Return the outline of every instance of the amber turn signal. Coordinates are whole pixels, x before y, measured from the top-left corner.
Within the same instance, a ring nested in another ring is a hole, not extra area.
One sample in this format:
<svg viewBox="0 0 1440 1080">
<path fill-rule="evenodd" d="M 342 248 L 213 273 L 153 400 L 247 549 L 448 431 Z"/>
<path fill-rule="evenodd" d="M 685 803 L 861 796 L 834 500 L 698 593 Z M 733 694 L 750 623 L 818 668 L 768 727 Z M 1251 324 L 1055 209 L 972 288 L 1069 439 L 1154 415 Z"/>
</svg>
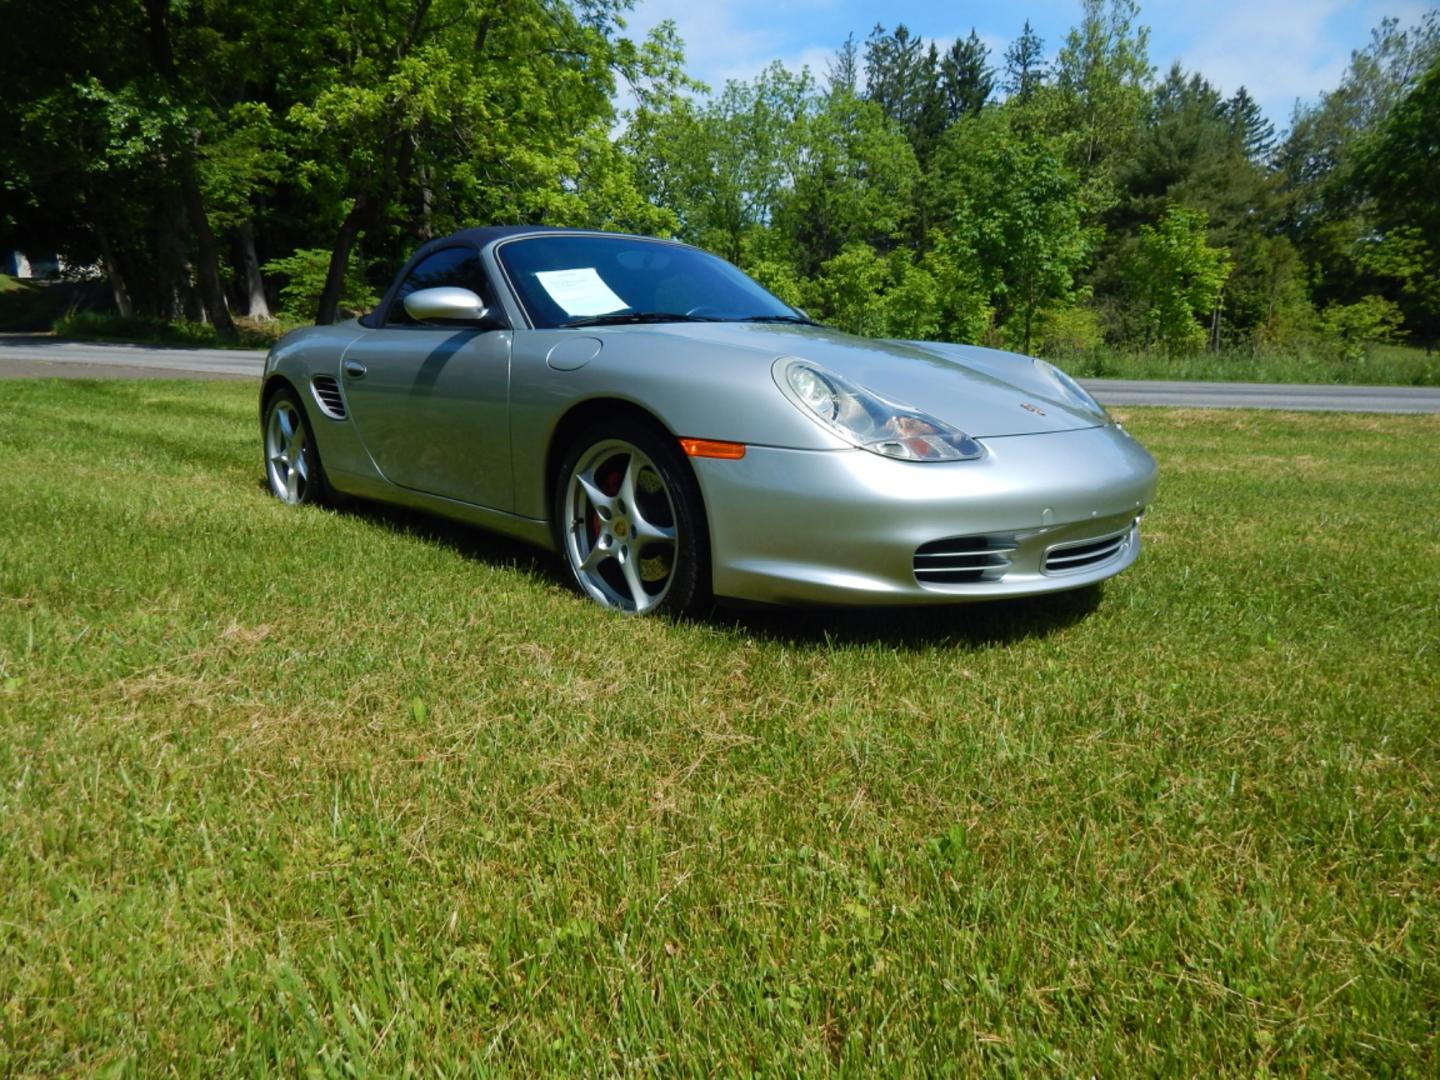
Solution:
<svg viewBox="0 0 1440 1080">
<path fill-rule="evenodd" d="M 746 445 L 742 443 L 702 439 L 682 438 L 678 441 L 687 456 L 736 460 L 745 457 Z"/>
</svg>

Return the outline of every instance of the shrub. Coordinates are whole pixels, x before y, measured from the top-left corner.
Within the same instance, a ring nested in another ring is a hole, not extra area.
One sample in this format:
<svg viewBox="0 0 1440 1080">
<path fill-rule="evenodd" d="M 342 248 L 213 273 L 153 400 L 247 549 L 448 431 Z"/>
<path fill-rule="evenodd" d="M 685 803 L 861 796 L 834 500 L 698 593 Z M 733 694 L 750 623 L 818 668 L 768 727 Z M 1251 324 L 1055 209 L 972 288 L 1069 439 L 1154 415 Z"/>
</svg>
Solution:
<svg viewBox="0 0 1440 1080">
<path fill-rule="evenodd" d="M 298 249 L 292 255 L 267 262 L 262 268 L 265 273 L 278 275 L 288 279 L 280 290 L 280 313 L 293 319 L 312 320 L 317 310 L 328 272 L 332 252 L 324 248 Z M 339 306 L 342 311 L 353 313 L 367 311 L 378 302 L 378 298 L 365 278 L 360 263 L 352 249 L 350 264 L 345 275 Z"/>
<path fill-rule="evenodd" d="M 1371 345 L 1398 341 L 1404 316 L 1396 304 L 1382 297 L 1369 294 L 1353 304 L 1332 303 L 1325 308 L 1320 317 L 1320 329 L 1324 343 L 1334 352 L 1350 363 L 1364 360 Z"/>
</svg>

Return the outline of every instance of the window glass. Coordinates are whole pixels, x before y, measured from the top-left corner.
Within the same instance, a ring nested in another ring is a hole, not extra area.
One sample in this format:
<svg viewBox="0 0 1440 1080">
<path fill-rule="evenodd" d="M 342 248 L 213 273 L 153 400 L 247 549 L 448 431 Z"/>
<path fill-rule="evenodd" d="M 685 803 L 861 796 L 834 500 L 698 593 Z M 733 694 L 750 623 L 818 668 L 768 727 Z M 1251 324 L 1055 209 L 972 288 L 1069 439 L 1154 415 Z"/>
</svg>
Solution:
<svg viewBox="0 0 1440 1080">
<path fill-rule="evenodd" d="M 492 311 L 496 311 L 493 293 L 488 287 L 478 251 L 469 247 L 456 247 L 437 251 L 416 265 L 401 285 L 392 302 L 386 321 L 387 325 L 417 325 L 404 309 L 404 298 L 421 289 L 444 286 L 459 286 L 475 292 Z"/>
<path fill-rule="evenodd" d="M 693 248 L 635 238 L 591 236 L 546 236 L 513 240 L 498 247 L 498 256 L 536 328 L 554 328 L 574 320 L 614 314 L 672 314 L 728 321 L 769 316 L 794 317 L 794 311 L 726 261 Z"/>
</svg>

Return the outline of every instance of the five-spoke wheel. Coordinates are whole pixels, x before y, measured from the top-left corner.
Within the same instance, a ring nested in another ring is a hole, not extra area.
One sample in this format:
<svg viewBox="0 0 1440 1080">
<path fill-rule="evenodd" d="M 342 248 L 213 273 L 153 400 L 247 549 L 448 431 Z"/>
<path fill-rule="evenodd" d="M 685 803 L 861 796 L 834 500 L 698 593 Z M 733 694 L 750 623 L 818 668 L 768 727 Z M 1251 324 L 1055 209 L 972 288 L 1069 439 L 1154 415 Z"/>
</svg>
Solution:
<svg viewBox="0 0 1440 1080">
<path fill-rule="evenodd" d="M 570 448 L 557 485 L 559 540 L 576 582 L 585 593 L 606 606 L 637 614 L 654 610 L 691 611 L 709 597 L 708 549 L 695 481 L 670 440 L 640 425 L 608 425 L 588 430 Z"/>
<path fill-rule="evenodd" d="M 318 452 L 303 410 L 295 396 L 287 389 L 281 389 L 274 394 L 267 407 L 264 425 L 264 449 L 267 480 L 270 491 L 283 502 L 297 504 L 321 501 L 324 490 L 324 479 L 319 465 Z"/>
</svg>

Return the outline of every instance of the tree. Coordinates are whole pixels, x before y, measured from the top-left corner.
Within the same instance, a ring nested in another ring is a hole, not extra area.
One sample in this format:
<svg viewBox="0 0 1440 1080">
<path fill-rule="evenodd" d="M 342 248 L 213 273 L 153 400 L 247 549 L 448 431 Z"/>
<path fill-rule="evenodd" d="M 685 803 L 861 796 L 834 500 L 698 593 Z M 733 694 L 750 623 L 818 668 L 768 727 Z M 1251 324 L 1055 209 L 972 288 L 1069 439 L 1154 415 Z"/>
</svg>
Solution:
<svg viewBox="0 0 1440 1080">
<path fill-rule="evenodd" d="M 913 36 L 902 23 L 889 33 L 878 23 L 873 29 L 865 47 L 866 85 L 865 98 L 879 106 L 882 113 L 908 133 L 916 132 L 935 78 L 933 59 L 927 53 L 923 39 Z"/>
<path fill-rule="evenodd" d="M 1207 244 L 1205 213 L 1177 206 L 1169 209 L 1157 225 L 1140 226 L 1137 258 L 1131 270 L 1136 290 L 1143 297 L 1148 323 L 1147 345 L 1154 341 L 1175 354 L 1194 350 L 1204 346 L 1208 333 L 1197 319 L 1213 314 L 1232 266 L 1226 252 Z"/>
<path fill-rule="evenodd" d="M 827 63 L 827 87 L 830 92 L 840 92 L 858 95 L 860 71 L 859 49 L 853 33 L 849 33 L 833 59 Z"/>
<path fill-rule="evenodd" d="M 12 153 L 30 182 L 26 217 L 53 230 L 74 261 L 101 260 L 122 313 L 209 319 L 222 334 L 231 331 L 220 252 L 205 193 L 204 157 L 223 122 L 237 84 L 237 39 L 245 34 L 228 4 L 173 5 L 164 0 L 151 0 L 119 6 L 75 0 L 64 4 L 36 5 L 26 18 L 8 26 L 10 50 L 25 60 L 6 65 L 16 76 L 6 91 L 18 122 Z"/>
<path fill-rule="evenodd" d="M 1140 12 L 1134 0 L 1100 0 L 1083 0 L 1082 22 L 1068 34 L 1055 66 L 1055 86 L 1060 96 L 1056 133 L 1069 143 L 1069 160 L 1085 179 L 1104 178 L 1131 148 L 1139 136 L 1147 102 L 1146 87 L 1153 73 L 1147 57 L 1148 28 L 1134 24 Z"/>
<path fill-rule="evenodd" d="M 441 221 L 515 219 L 571 220 L 584 212 L 584 202 L 571 197 L 597 125 L 607 126 L 615 119 L 612 99 L 617 74 L 636 81 L 667 75 L 673 52 L 662 47 L 645 51 L 617 34 L 622 0 L 522 0 L 497 7 L 475 0 L 405 0 L 396 4 L 354 5 L 345 0 L 313 0 L 325 8 L 317 43 L 327 62 L 315 66 L 317 85 L 290 110 L 289 121 L 306 136 L 310 153 L 301 166 L 323 186 L 337 212 L 330 269 L 316 319 L 334 320 L 352 248 L 362 234 L 382 233 L 396 219 L 425 222 L 424 231 L 436 231 Z"/>
<path fill-rule="evenodd" d="M 737 262 L 744 261 L 757 233 L 769 228 L 784 198 L 792 189 L 811 135 L 820 100 L 809 72 L 793 73 L 775 63 L 749 83 L 729 82 L 718 97 L 702 107 L 680 97 L 636 111 L 625 137 L 626 154 L 638 171 L 640 188 L 653 200 L 675 211 L 681 236 Z"/>
<path fill-rule="evenodd" d="M 994 70 L 988 66 L 989 49 L 980 41 L 973 27 L 968 38 L 954 42 L 939 62 L 940 86 L 944 104 L 946 126 L 963 117 L 978 113 L 988 101 L 994 89 Z"/>
<path fill-rule="evenodd" d="M 1275 132 L 1273 123 L 1264 116 L 1258 104 L 1250 95 L 1243 84 L 1225 104 L 1223 112 L 1229 126 L 1231 137 L 1236 140 L 1248 160 L 1257 164 L 1267 163 L 1275 150 Z"/>
<path fill-rule="evenodd" d="M 788 242 L 792 262 L 803 276 L 817 272 L 820 265 L 851 245 L 865 244 L 887 254 L 905 237 L 920 180 L 920 170 L 913 149 L 898 126 L 888 121 L 877 104 L 835 92 L 818 101 L 799 135 L 803 141 L 789 181 L 777 201 L 774 223 Z"/>
<path fill-rule="evenodd" d="M 1020 36 L 1011 45 L 1005 54 L 1005 79 L 1003 87 L 1007 95 L 1022 101 L 1044 82 L 1047 74 L 1043 50 L 1043 39 L 1036 34 L 1027 18 Z"/>
<path fill-rule="evenodd" d="M 1440 330 L 1440 171 L 1435 163 L 1440 162 L 1440 60 L 1435 61 L 1416 87 L 1390 111 L 1377 135 L 1359 151 L 1359 177 L 1375 201 L 1374 215 L 1382 230 L 1360 243 L 1357 262 L 1362 271 L 1398 282 L 1402 303 L 1430 350 Z"/>
<path fill-rule="evenodd" d="M 1310 269 L 1317 306 L 1357 299 L 1374 291 L 1376 284 L 1355 260 L 1374 229 L 1372 197 L 1367 178 L 1378 175 L 1362 169 L 1363 149 L 1377 134 L 1391 110 L 1414 90 L 1427 70 L 1440 58 L 1440 14 L 1431 11 L 1418 25 L 1403 30 L 1395 19 L 1383 19 L 1366 47 L 1355 52 L 1338 88 L 1323 95 L 1316 105 L 1296 108 L 1289 135 L 1275 156 L 1284 198 L 1283 227 Z"/>
<path fill-rule="evenodd" d="M 932 220 L 962 249 L 974 256 L 1004 337 L 1024 349 L 1032 347 L 1037 317 L 1048 307 L 1070 305 L 1080 294 L 1076 276 L 1086 262 L 1095 236 L 1083 225 L 1079 178 L 1062 161 L 1058 145 L 1020 136 L 1004 114 L 982 114 L 953 126 L 937 154 L 935 173 L 942 178 L 935 187 Z"/>
</svg>

